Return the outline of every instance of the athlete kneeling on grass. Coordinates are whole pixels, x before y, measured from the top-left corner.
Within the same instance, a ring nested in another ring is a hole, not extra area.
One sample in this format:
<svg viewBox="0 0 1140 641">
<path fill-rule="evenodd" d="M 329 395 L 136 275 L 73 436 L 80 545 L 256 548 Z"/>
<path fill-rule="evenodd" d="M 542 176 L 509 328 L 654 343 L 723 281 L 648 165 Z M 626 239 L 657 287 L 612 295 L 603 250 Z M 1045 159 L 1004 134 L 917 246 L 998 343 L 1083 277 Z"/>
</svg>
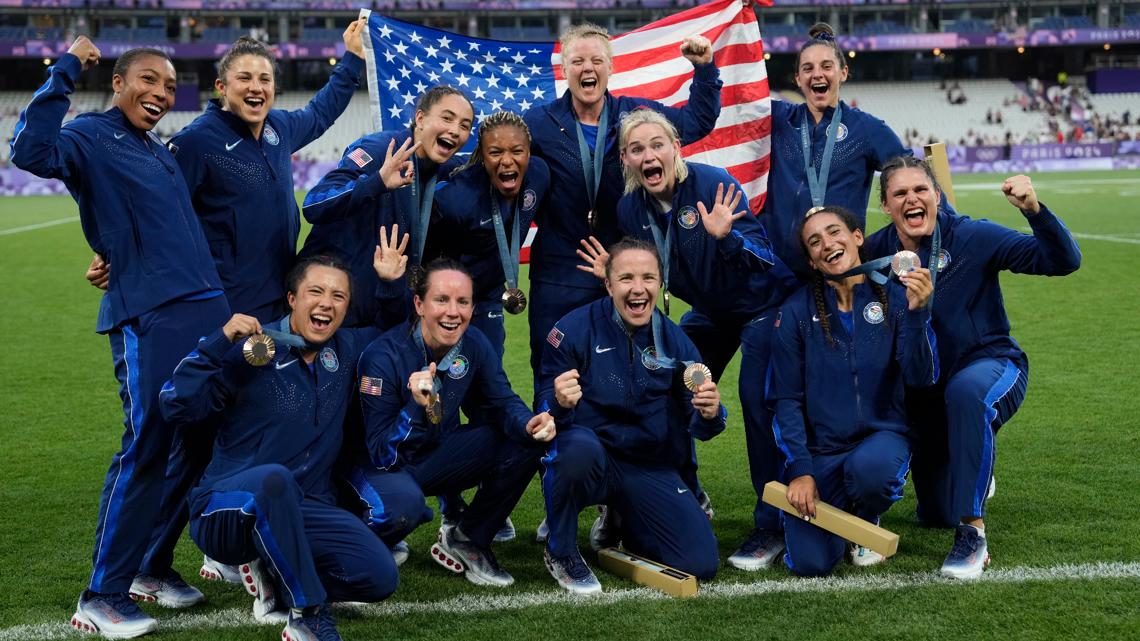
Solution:
<svg viewBox="0 0 1140 641">
<path fill-rule="evenodd" d="M 496 348 L 481 331 L 470 325 L 474 301 L 472 278 L 461 264 L 448 258 L 431 261 L 417 284 L 414 301 L 417 318 L 384 334 L 365 349 L 357 369 L 368 460 L 360 461 L 348 479 L 362 501 L 365 521 L 382 540 L 393 546 L 434 515 L 425 503 L 424 495 L 453 494 L 478 486 L 478 491 L 455 525 L 442 527 L 432 558 L 449 570 L 464 574 L 471 583 L 503 587 L 513 584 L 513 577 L 500 567 L 489 545 L 538 469 L 542 442 L 553 437 L 553 420 L 549 413 L 533 414 L 511 388 Z M 472 418 L 472 423 L 460 424 L 460 410 Z"/>
<path fill-rule="evenodd" d="M 327 603 L 331 601 L 382 601 L 398 586 L 398 572 L 392 555 L 355 515 L 336 506 L 331 471 L 341 449 L 344 420 L 356 385 L 353 364 L 379 330 L 374 328 L 340 329 L 350 302 L 351 280 L 346 268 L 335 257 L 317 256 L 301 260 L 288 276 L 287 301 L 292 313 L 264 326 L 251 316 L 235 314 L 225 326 L 199 341 L 197 349 L 181 361 L 160 395 L 164 417 L 175 425 L 187 425 L 211 414 L 222 415 L 213 457 L 201 481 L 190 495 L 191 537 L 208 556 L 223 563 L 240 564 L 246 588 L 255 596 L 254 615 L 260 622 L 285 621 L 281 637 L 287 641 L 339 640 Z M 386 281 L 403 275 L 403 259 L 397 251 L 376 251 L 375 272 Z M 273 339 L 273 349 L 258 340 Z"/>
<path fill-rule="evenodd" d="M 845 540 L 810 523 L 815 514 L 815 501 L 821 500 L 874 522 L 900 497 L 910 459 L 910 430 L 904 408 L 904 385 L 929 386 L 937 380 L 938 370 L 928 300 L 932 290 L 928 269 L 901 272 L 896 283 L 877 284 L 859 269 L 864 238 L 856 216 L 841 206 L 813 208 L 800 224 L 800 235 L 808 262 L 816 274 L 814 281 L 791 296 L 782 306 L 775 325 L 769 376 L 768 401 L 774 414 L 772 426 L 776 442 L 784 456 L 784 471 L 789 480 L 787 498 L 804 519 L 785 518 L 786 565 L 800 576 L 828 575 L 844 554 Z M 882 555 L 857 545 L 850 545 L 850 558 L 855 565 L 871 565 L 883 561 Z"/>
<path fill-rule="evenodd" d="M 680 328 L 655 308 L 663 266 L 652 244 L 626 238 L 610 247 L 605 282 L 609 296 L 574 310 L 558 321 L 549 333 L 544 351 L 537 403 L 550 409 L 560 428 L 544 460 L 543 486 L 550 533 L 545 550 L 545 564 L 560 585 L 574 593 L 599 593 L 601 585 L 581 557 L 576 542 L 579 513 L 588 506 L 602 502 L 621 516 L 620 538 L 626 549 L 705 579 L 714 577 L 719 563 L 716 538 L 700 503 L 678 471 L 679 452 L 689 452 L 691 437 L 706 441 L 725 429 L 727 414 L 711 375 L 691 393 L 684 385 L 682 368 L 700 359 L 696 348 Z"/>
<path fill-rule="evenodd" d="M 867 239 L 868 256 L 890 255 L 902 248 L 916 252 L 924 263 L 932 259 L 937 266 L 933 316 L 943 373 L 936 386 L 907 395 L 908 410 L 922 428 L 915 450 L 913 472 L 919 519 L 930 526 L 956 527 L 955 541 L 941 569 L 943 576 L 966 579 L 979 577 L 990 561 L 983 519 L 995 462 L 994 442 L 998 429 L 1010 420 L 1026 395 L 1029 359 L 1011 335 L 998 278 L 1000 271 L 1055 276 L 1070 274 L 1081 266 L 1081 250 L 1061 220 L 1039 201 L 1029 176 L 1010 176 L 1000 187 L 1005 198 L 1023 214 L 1032 236 L 988 221 L 940 211 L 941 193 L 928 164 L 904 155 L 885 164 L 880 181 L 881 206 L 894 222 Z"/>
</svg>

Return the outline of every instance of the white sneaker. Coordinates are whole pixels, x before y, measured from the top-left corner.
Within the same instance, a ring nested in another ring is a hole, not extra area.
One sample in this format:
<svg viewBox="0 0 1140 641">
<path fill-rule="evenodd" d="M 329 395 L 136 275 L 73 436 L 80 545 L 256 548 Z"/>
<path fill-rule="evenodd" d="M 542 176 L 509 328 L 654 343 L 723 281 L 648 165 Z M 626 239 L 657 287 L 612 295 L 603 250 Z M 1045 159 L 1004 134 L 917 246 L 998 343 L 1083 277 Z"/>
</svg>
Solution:
<svg viewBox="0 0 1140 641">
<path fill-rule="evenodd" d="M 404 564 L 410 556 L 410 548 L 406 541 L 401 541 L 389 548 L 396 566 L 398 567 Z"/>
<path fill-rule="evenodd" d="M 516 537 L 516 529 L 508 515 L 501 527 L 496 533 L 492 541 L 498 543 L 513 541 Z"/>
<path fill-rule="evenodd" d="M 535 539 L 537 543 L 545 544 L 549 536 L 549 525 L 547 520 L 545 517 L 537 527 Z"/>
<path fill-rule="evenodd" d="M 602 593 L 602 586 L 579 552 L 575 550 L 573 554 L 563 557 L 553 557 L 548 548 L 544 548 L 544 561 L 548 570 L 559 585 L 572 593 L 579 595 L 587 595 Z"/>
<path fill-rule="evenodd" d="M 277 600 L 273 577 L 264 563 L 260 558 L 238 566 L 243 586 L 250 595 L 254 597 L 252 612 L 254 618 L 257 622 L 265 624 L 283 624 L 288 622 L 289 615 L 288 608 Z"/>
<path fill-rule="evenodd" d="M 236 566 L 221 563 L 207 556 L 204 556 L 203 563 L 198 574 L 203 578 L 213 581 L 223 581 L 234 584 L 240 585 L 242 581 L 240 573 Z"/>
<path fill-rule="evenodd" d="M 86 633 L 97 633 L 108 639 L 126 639 L 141 636 L 156 630 L 158 626 L 157 621 L 142 611 L 127 593 L 99 594 L 84 591 L 78 602 L 77 608 L 70 621 L 70 625 L 78 631 Z"/>
<path fill-rule="evenodd" d="M 860 567 L 864 567 L 876 565 L 885 561 L 886 559 L 882 554 L 858 544 L 853 543 L 849 543 L 848 548 L 848 558 L 853 565 Z"/>
<path fill-rule="evenodd" d="M 756 571 L 771 567 L 785 549 L 784 537 L 779 533 L 755 528 L 741 546 L 727 559 L 729 564 L 739 569 L 749 571 Z"/>
</svg>

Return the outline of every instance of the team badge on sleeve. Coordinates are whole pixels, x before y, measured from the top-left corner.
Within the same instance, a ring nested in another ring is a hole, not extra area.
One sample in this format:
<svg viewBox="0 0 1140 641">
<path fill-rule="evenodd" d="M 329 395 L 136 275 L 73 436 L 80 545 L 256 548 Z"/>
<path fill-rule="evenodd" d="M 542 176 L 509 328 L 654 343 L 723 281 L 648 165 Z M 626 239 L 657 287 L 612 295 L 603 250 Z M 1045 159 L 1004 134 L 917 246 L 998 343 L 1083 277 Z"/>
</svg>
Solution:
<svg viewBox="0 0 1140 641">
<path fill-rule="evenodd" d="M 470 364 L 466 356 L 461 354 L 456 356 L 449 365 L 447 371 L 449 377 L 456 380 L 463 378 L 469 370 Z"/>
<path fill-rule="evenodd" d="M 373 159 L 363 148 L 359 147 L 348 154 L 348 158 L 352 160 L 358 167 L 362 168 L 369 164 Z"/>
<path fill-rule="evenodd" d="M 376 377 L 362 376 L 360 383 L 360 392 L 364 394 L 380 396 L 382 392 L 383 379 Z"/>
<path fill-rule="evenodd" d="M 559 348 L 564 335 L 557 327 L 553 327 L 546 339 L 549 344 L 556 348 Z"/>
</svg>

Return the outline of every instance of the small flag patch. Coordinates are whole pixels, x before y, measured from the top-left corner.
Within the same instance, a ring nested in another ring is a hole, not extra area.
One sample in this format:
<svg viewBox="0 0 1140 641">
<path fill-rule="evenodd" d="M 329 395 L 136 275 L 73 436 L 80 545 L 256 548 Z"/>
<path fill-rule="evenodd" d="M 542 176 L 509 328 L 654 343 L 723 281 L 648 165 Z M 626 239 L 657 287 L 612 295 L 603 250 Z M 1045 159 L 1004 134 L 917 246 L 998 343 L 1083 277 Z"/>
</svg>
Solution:
<svg viewBox="0 0 1140 641">
<path fill-rule="evenodd" d="M 361 376 L 360 391 L 362 394 L 366 394 L 378 396 L 381 395 L 382 387 L 383 382 L 381 378 L 375 378 L 367 376 Z"/>
<path fill-rule="evenodd" d="M 359 147 L 348 154 L 348 156 L 358 167 L 362 168 L 369 164 L 372 160 L 372 158 L 363 148 Z"/>
<path fill-rule="evenodd" d="M 556 348 L 560 347 L 561 342 L 565 335 L 557 327 L 553 327 L 546 339 L 546 341 Z"/>
</svg>

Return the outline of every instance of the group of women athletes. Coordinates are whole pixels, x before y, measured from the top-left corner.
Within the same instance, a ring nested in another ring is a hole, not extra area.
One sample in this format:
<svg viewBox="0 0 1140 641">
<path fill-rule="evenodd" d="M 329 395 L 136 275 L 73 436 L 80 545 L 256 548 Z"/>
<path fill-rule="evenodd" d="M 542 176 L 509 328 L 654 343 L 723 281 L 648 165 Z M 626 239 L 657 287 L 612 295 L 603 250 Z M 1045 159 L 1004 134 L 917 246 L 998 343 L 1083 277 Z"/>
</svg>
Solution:
<svg viewBox="0 0 1140 641">
<path fill-rule="evenodd" d="M 996 279 L 1000 270 L 1057 275 L 1077 269 L 1081 253 L 1063 224 L 1039 202 L 1028 176 L 1007 179 L 1001 191 L 1028 218 L 1032 236 L 960 215 L 946 207 L 929 167 L 913 159 L 885 123 L 838 100 L 848 67 L 829 26 L 818 24 L 797 56 L 795 76 L 804 104 L 773 103 L 771 169 L 766 210 L 750 213 L 741 185 L 720 167 L 684 162 L 680 147 L 710 133 L 719 113 L 719 78 L 707 39 L 688 37 L 680 51 L 695 66 L 690 100 L 679 109 L 607 92 L 612 56 L 607 32 L 593 25 L 574 26 L 561 38 L 567 93 L 522 115 L 499 112 L 478 123 L 463 91 L 442 84 L 422 94 L 409 130 L 372 133 L 349 145 L 339 165 L 304 200 L 303 215 L 314 224 L 293 270 L 287 270 L 299 230 L 287 154 L 320 135 L 344 108 L 360 71 L 360 22 L 345 31 L 346 54 L 327 87 L 299 112 L 273 110 L 273 54 L 244 38 L 222 59 L 216 103 L 168 144 L 184 178 L 233 316 L 174 367 L 165 386 L 152 386 L 160 422 L 179 427 L 180 444 L 207 432 L 198 448 L 175 444 L 162 499 L 141 522 L 156 524 L 121 553 L 132 597 L 181 608 L 203 599 L 170 568 L 172 547 L 189 514 L 192 538 L 209 554 L 202 575 L 234 574 L 256 598 L 255 616 L 284 622 L 286 639 L 308 639 L 333 626 L 325 601 L 382 599 L 395 588 L 395 564 L 408 554 L 401 539 L 432 516 L 425 493 L 461 504 L 431 550 L 433 560 L 481 585 L 511 584 L 489 547 L 536 470 L 541 472 L 547 510 L 546 565 L 561 586 L 581 594 L 602 589 L 576 547 L 577 514 L 585 505 L 606 504 L 590 542 L 615 543 L 709 579 L 719 564 L 692 440 L 712 438 L 728 424 L 716 384 L 738 347 L 742 353 L 739 389 L 756 504 L 753 532 L 728 559 L 736 567 L 756 571 L 782 559 L 796 575 L 826 575 L 849 546 L 810 523 L 820 499 L 874 521 L 899 497 L 912 460 L 920 520 L 957 529 L 943 574 L 976 578 L 989 561 L 982 516 L 993 473 L 994 435 L 1025 397 L 1028 362 L 1010 334 Z M 122 580 L 108 580 L 96 547 L 96 569 L 71 623 L 81 630 L 132 636 L 154 630 L 154 620 L 120 598 Z M 505 314 L 529 310 L 535 399 L 530 409 L 511 390 L 502 369 Z M 131 120 L 119 88 L 171 64 L 161 52 L 145 50 L 116 68 L 116 106 L 144 139 L 156 118 Z M 97 256 L 87 276 L 114 298 L 136 263 L 95 239 L 84 225 Z M 880 203 L 894 224 L 866 237 L 864 209 L 875 170 L 881 170 Z M 765 482 L 782 479 L 802 519 L 791 519 L 758 501 Z M 541 228 L 532 252 L 530 303 L 519 285 L 518 246 L 531 220 Z M 373 555 L 355 532 L 363 522 L 391 551 L 392 562 L 353 562 Z M 84 69 L 98 60 L 99 50 L 83 37 L 70 50 Z M 102 505 L 100 547 L 115 513 L 113 484 Z M 668 317 L 671 292 L 692 306 L 677 325 Z M 847 551 L 858 566 L 883 560 L 875 552 L 851 545 Z M 456 155 L 479 124 L 476 152 L 462 165 Z M 125 406 L 138 383 L 122 374 Z M 75 179 L 65 171 L 44 165 L 40 175 Z M 458 492 L 479 487 L 470 506 L 462 506 Z M 134 335 L 119 319 L 107 332 Z M 184 299 L 209 298 L 215 284 Z M 19 130 L 12 160 L 23 161 Z M 285 296 L 261 296 L 282 282 Z M 144 94 L 137 107 L 154 116 Z"/>
</svg>

